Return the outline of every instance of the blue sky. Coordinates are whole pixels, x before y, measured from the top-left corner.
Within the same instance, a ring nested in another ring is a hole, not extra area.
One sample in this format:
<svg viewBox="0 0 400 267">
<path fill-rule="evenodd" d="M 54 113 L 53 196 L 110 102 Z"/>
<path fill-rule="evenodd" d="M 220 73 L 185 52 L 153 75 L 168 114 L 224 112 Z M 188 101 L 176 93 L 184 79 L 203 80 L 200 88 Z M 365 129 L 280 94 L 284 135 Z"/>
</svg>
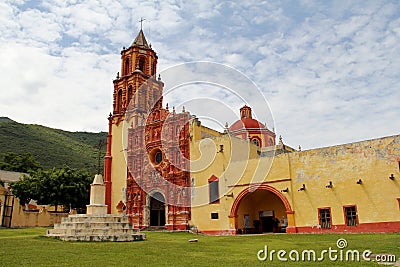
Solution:
<svg viewBox="0 0 400 267">
<path fill-rule="evenodd" d="M 296 148 L 300 145 L 305 149 L 358 141 L 399 133 L 400 119 L 400 49 L 400 3 L 396 1 L 184 1 L 48 0 L 3 0 L 0 5 L 0 80 L 2 84 L 0 98 L 0 116 L 7 116 L 22 123 L 34 123 L 74 131 L 107 131 L 106 118 L 112 107 L 112 81 L 120 67 L 120 52 L 123 46 L 129 46 L 140 28 L 139 17 L 145 17 L 143 28 L 147 39 L 159 56 L 158 70 L 162 70 L 174 65 L 194 61 L 212 61 L 233 67 L 254 81 L 267 100 L 274 116 L 274 127 L 278 136 L 282 135 L 284 142 Z M 227 121 L 233 124 L 235 118 L 228 116 Z"/>
</svg>

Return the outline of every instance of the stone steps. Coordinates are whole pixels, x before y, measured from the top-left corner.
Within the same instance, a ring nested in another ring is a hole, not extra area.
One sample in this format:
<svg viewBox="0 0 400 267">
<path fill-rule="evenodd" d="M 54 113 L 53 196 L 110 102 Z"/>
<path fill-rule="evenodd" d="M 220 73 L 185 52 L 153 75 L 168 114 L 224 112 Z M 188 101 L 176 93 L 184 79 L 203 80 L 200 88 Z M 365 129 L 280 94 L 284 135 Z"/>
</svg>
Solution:
<svg viewBox="0 0 400 267">
<path fill-rule="evenodd" d="M 67 235 L 59 236 L 55 237 L 63 241 L 75 241 L 96 242 L 103 242 L 107 241 L 112 242 L 125 242 L 140 241 L 145 240 L 144 234 L 137 234 L 133 235 L 114 235 L 110 236 L 102 235 L 87 235 L 77 236 L 75 235 L 71 236 Z"/>
<path fill-rule="evenodd" d="M 149 226 L 146 228 L 142 230 L 151 231 L 167 231 L 166 227 L 164 226 Z"/>
<path fill-rule="evenodd" d="M 106 222 L 104 221 L 111 223 L 111 222 L 120 223 L 129 223 L 128 219 L 129 218 L 123 215 L 114 215 L 110 214 L 94 215 L 80 214 L 76 214 L 74 215 L 70 215 L 67 217 L 62 218 L 62 222 Z"/>
<path fill-rule="evenodd" d="M 94 228 L 115 229 L 130 229 L 132 228 L 131 224 L 127 223 L 118 223 L 98 222 L 91 223 L 89 222 L 71 222 L 65 223 L 65 222 L 61 224 L 56 224 L 53 229 L 79 229 Z"/>
<path fill-rule="evenodd" d="M 89 229 L 54 229 L 48 234 L 56 235 L 60 235 L 64 234 L 71 235 L 81 235 L 85 234 L 96 235 L 121 235 L 134 233 L 138 233 L 138 231 L 130 229 L 113 229 L 95 228 L 91 228 Z"/>
<path fill-rule="evenodd" d="M 145 234 L 140 233 L 138 229 L 134 229 L 129 222 L 127 217 L 122 215 L 112 215 L 108 214 L 98 215 L 89 215 L 84 214 L 80 215 L 70 215 L 62 220 L 61 224 L 55 224 L 54 229 L 48 230 L 46 236 L 50 237 L 54 237 L 64 241 L 102 241 L 125 242 L 144 240 L 146 239 Z"/>
</svg>

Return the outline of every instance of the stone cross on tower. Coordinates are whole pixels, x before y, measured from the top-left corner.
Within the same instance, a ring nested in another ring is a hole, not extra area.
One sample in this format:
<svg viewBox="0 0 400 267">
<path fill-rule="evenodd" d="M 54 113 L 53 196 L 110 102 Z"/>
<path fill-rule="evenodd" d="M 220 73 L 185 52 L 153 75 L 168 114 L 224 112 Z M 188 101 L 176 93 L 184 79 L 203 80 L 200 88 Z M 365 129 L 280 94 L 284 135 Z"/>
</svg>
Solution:
<svg viewBox="0 0 400 267">
<path fill-rule="evenodd" d="M 141 18 L 139 21 L 141 25 L 141 31 L 142 29 L 142 24 L 145 19 L 142 17 Z"/>
</svg>

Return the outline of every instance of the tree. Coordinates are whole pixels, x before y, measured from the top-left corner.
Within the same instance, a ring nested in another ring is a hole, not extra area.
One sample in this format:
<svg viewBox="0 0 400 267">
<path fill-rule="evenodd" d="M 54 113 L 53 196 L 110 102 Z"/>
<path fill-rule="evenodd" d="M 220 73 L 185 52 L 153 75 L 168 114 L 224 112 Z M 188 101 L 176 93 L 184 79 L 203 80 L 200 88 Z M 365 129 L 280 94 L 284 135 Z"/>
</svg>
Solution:
<svg viewBox="0 0 400 267">
<path fill-rule="evenodd" d="M 32 170 L 37 170 L 41 168 L 40 164 L 36 160 L 30 153 L 17 154 L 13 152 L 8 152 L 2 155 L 3 158 L 1 163 L 0 161 L 0 169 L 10 171 L 22 172 L 26 173 Z"/>
<path fill-rule="evenodd" d="M 29 176 L 27 175 L 23 175 L 19 181 L 10 183 L 10 187 L 12 191 L 13 194 L 19 198 L 21 205 L 24 205 L 29 203 L 31 199 L 35 196 L 33 179 Z"/>
<path fill-rule="evenodd" d="M 76 170 L 64 165 L 61 169 L 55 169 L 45 170 L 39 169 L 36 171 L 31 171 L 29 176 L 11 184 L 10 186 L 14 195 L 23 200 L 32 199 L 36 200 L 41 205 L 49 204 L 57 206 L 62 205 L 65 207 L 71 207 L 80 209 L 85 208 L 89 201 L 90 187 L 92 179 L 88 172 L 84 170 Z"/>
</svg>

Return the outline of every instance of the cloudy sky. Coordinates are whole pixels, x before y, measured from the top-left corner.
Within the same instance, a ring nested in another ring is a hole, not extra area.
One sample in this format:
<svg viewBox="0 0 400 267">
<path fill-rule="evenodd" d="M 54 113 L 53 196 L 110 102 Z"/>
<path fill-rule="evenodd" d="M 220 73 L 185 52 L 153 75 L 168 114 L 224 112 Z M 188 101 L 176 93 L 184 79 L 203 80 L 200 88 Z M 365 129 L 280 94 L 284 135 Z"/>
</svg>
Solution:
<svg viewBox="0 0 400 267">
<path fill-rule="evenodd" d="M 273 114 L 276 133 L 283 136 L 284 142 L 297 148 L 299 144 L 305 149 L 358 141 L 400 133 L 400 5 L 398 1 L 208 1 L 200 0 L 196 1 L 70 0 L 2 0 L 0 4 L 0 116 L 7 116 L 19 122 L 40 124 L 72 131 L 107 131 L 106 118 L 112 107 L 112 81 L 120 67 L 120 52 L 123 46 L 129 46 L 140 29 L 139 17 L 145 17 L 143 29 L 147 39 L 159 56 L 158 70 L 162 70 L 180 63 L 199 61 L 210 61 L 227 65 L 241 72 L 256 84 L 268 101 Z"/>
</svg>

